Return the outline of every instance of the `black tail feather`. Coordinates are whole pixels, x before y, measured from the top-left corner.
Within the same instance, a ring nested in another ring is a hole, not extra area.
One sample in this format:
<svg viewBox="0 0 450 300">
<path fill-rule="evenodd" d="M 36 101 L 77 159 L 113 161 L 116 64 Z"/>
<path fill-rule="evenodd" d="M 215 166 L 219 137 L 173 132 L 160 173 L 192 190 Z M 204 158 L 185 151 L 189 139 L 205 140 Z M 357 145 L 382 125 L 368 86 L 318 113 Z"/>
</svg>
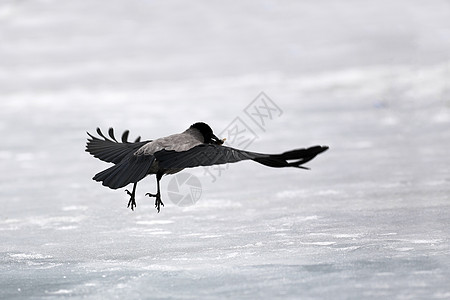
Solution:
<svg viewBox="0 0 450 300">
<path fill-rule="evenodd" d="M 252 159 L 255 161 L 264 165 L 271 167 L 295 167 L 305 169 L 309 169 L 300 165 L 304 164 L 310 161 L 319 154 L 327 150 L 329 146 L 314 146 L 308 148 L 302 149 L 298 149 L 285 152 L 281 154 L 270 155 L 270 154 Z M 294 160 L 296 161 L 289 162 L 289 160 Z"/>
</svg>

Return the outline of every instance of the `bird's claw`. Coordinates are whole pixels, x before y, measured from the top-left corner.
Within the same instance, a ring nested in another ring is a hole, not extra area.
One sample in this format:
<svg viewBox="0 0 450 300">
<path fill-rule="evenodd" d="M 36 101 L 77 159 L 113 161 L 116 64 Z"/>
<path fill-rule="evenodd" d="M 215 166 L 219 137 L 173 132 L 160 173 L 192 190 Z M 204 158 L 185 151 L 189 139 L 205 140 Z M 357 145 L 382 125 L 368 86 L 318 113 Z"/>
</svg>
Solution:
<svg viewBox="0 0 450 300">
<path fill-rule="evenodd" d="M 127 193 L 127 194 L 131 196 L 127 206 L 127 208 L 131 208 L 132 211 L 134 211 L 135 206 L 136 208 L 135 195 L 127 189 L 125 190 Z"/>
<path fill-rule="evenodd" d="M 136 203 L 134 198 L 130 198 L 129 202 L 128 203 L 127 208 L 131 208 L 132 211 L 134 211 L 135 206 L 136 208 Z"/>
<path fill-rule="evenodd" d="M 159 191 L 157 194 L 146 193 L 145 195 L 150 197 L 154 197 L 156 198 L 155 201 L 155 209 L 156 207 L 158 214 L 160 211 L 161 204 L 164 208 L 164 204 L 161 199 Z"/>
</svg>

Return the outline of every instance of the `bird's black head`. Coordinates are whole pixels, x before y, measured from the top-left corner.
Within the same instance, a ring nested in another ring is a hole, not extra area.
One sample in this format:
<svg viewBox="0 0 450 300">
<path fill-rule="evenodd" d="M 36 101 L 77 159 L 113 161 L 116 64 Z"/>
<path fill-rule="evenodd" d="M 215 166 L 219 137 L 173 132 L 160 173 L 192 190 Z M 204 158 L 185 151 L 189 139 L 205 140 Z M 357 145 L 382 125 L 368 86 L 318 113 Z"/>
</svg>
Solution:
<svg viewBox="0 0 450 300">
<path fill-rule="evenodd" d="M 190 128 L 194 128 L 200 131 L 204 138 L 204 143 L 209 144 L 215 144 L 222 145 L 224 141 L 219 139 L 214 135 L 212 130 L 210 126 L 205 123 L 201 122 L 198 122 L 190 126 Z"/>
</svg>

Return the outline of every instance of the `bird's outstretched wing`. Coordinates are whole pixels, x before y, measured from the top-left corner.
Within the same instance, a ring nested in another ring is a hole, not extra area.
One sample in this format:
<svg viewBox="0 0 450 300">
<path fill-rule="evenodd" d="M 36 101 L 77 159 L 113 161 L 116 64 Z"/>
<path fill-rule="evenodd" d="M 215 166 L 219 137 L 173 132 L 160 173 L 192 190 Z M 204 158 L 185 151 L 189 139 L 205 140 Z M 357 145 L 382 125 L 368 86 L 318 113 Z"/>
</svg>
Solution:
<svg viewBox="0 0 450 300">
<path fill-rule="evenodd" d="M 93 179 L 100 182 L 105 186 L 115 189 L 123 187 L 131 183 L 135 183 L 139 181 L 145 177 L 148 173 L 155 159 L 152 155 L 131 155 L 126 157 L 120 162 L 109 168 L 95 175 Z"/>
<path fill-rule="evenodd" d="M 140 141 L 140 136 L 133 142 L 129 142 L 128 139 L 129 131 L 127 130 L 123 133 L 121 138 L 121 142 L 118 142 L 115 137 L 113 128 L 109 128 L 108 132 L 110 139 L 105 136 L 99 128 L 97 128 L 97 134 L 104 139 L 102 139 L 95 137 L 88 132 L 89 138 L 86 145 L 86 151 L 95 157 L 103 161 L 107 162 L 111 162 L 116 164 L 120 162 L 127 156 L 133 153 L 142 146 L 151 141 Z"/>
<path fill-rule="evenodd" d="M 200 166 L 206 166 L 237 162 L 244 160 L 253 160 L 264 165 L 272 167 L 290 167 L 307 168 L 300 166 L 309 161 L 319 154 L 327 150 L 328 146 L 315 146 L 307 148 L 288 151 L 281 154 L 265 154 L 246 151 L 224 146 L 211 144 L 201 144 L 186 151 L 178 152 L 174 150 L 161 150 L 154 153 L 155 158 L 158 162 L 160 168 L 164 169 L 179 168 L 188 168 Z"/>
</svg>

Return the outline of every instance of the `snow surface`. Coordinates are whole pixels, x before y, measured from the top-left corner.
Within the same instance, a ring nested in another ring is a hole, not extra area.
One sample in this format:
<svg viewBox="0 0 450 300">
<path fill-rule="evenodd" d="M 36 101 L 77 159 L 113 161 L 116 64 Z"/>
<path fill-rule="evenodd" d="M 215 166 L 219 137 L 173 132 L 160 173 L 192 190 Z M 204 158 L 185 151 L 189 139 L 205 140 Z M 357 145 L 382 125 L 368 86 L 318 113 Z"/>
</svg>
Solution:
<svg viewBox="0 0 450 300">
<path fill-rule="evenodd" d="M 445 1 L 318 1 L 240 1 L 231 4 L 207 1 L 110 1 L 2 0 L 0 4 L 0 161 L 0 299 L 210 299 L 223 298 L 246 299 L 450 299 L 450 156 L 450 5 Z M 238 117 L 258 136 L 247 149 L 272 153 L 315 144 L 329 144 L 330 150 L 307 164 L 312 170 L 270 169 L 248 161 L 219 168 L 187 170 L 201 181 L 201 197 L 193 206 L 181 207 L 171 203 L 167 188 L 172 177 L 165 177 L 162 182 L 164 207 L 158 215 L 146 193 L 155 191 L 154 177 L 138 183 L 137 209 L 133 212 L 126 208 L 128 199 L 123 189 L 111 191 L 90 178 L 108 165 L 84 153 L 86 131 L 113 126 L 117 134 L 129 128 L 131 139 L 141 134 L 146 140 L 182 131 L 195 121 L 207 121 L 219 134 Z M 244 111 L 262 90 L 282 111 L 259 128 Z"/>
</svg>

